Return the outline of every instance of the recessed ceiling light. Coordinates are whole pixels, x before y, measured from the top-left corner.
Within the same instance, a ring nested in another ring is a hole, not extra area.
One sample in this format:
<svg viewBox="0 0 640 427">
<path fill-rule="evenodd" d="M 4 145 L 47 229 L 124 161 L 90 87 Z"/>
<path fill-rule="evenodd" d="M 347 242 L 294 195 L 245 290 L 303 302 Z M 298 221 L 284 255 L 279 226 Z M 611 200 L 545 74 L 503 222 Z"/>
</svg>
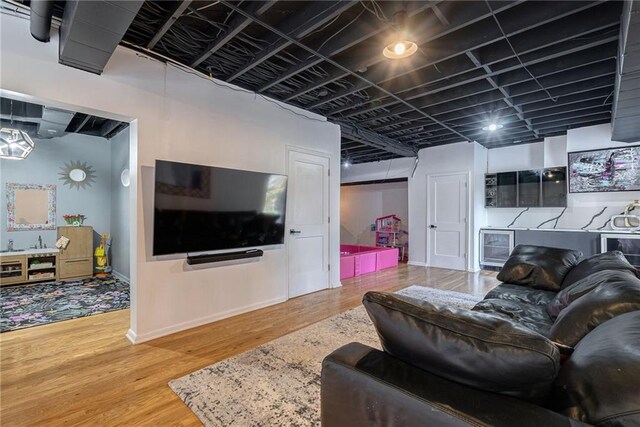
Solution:
<svg viewBox="0 0 640 427">
<path fill-rule="evenodd" d="M 491 131 L 492 132 L 503 128 L 503 125 L 494 123 L 492 123 L 482 128 L 482 130 L 489 131 Z"/>
<path fill-rule="evenodd" d="M 386 46 L 383 51 L 383 55 L 387 58 L 392 59 L 400 59 L 408 57 L 416 53 L 418 49 L 417 44 L 411 41 L 404 40 L 402 41 L 396 41 Z"/>
</svg>

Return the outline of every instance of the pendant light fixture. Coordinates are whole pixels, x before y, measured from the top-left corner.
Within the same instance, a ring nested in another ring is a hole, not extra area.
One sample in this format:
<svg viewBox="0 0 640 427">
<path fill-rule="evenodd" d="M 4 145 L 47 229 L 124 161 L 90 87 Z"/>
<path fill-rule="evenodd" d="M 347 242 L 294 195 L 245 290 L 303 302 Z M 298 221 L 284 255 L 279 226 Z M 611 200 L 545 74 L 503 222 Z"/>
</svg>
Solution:
<svg viewBox="0 0 640 427">
<path fill-rule="evenodd" d="M 13 128 L 13 101 L 11 101 L 11 106 L 10 127 L 0 129 L 0 158 L 15 160 L 23 160 L 31 153 L 34 147 L 34 143 L 27 133 L 19 129 Z"/>
<path fill-rule="evenodd" d="M 396 31 L 396 39 L 387 45 L 383 50 L 383 54 L 386 58 L 393 59 L 400 59 L 408 57 L 416 53 L 418 49 L 417 44 L 410 39 L 407 23 L 407 16 L 406 11 L 399 11 L 393 15 L 393 26 Z"/>
</svg>

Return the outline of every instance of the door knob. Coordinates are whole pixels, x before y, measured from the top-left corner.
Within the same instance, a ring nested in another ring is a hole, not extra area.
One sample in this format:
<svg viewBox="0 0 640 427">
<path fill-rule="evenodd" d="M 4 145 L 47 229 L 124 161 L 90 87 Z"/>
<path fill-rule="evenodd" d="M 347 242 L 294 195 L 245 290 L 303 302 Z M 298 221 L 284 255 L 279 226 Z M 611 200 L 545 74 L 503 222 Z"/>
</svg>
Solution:
<svg viewBox="0 0 640 427">
<path fill-rule="evenodd" d="M 432 224 L 428 227 L 432 229 L 436 229 L 437 227 L 438 226 Z"/>
<path fill-rule="evenodd" d="M 300 234 L 301 232 L 300 230 L 290 229 L 290 234 Z"/>
</svg>

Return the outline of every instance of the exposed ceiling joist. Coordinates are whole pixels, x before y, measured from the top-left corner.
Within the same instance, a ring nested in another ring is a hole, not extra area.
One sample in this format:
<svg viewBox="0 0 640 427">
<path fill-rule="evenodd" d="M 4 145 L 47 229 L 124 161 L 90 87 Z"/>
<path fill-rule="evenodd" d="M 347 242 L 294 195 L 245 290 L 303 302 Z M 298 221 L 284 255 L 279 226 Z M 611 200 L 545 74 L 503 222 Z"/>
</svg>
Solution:
<svg viewBox="0 0 640 427">
<path fill-rule="evenodd" d="M 195 68 L 212 55 L 249 25 L 251 24 L 252 20 L 246 16 L 241 14 L 239 14 L 233 18 L 229 24 L 229 29 L 218 36 L 216 40 L 209 44 L 202 53 L 201 53 L 191 62 L 190 66 Z M 251 3 L 247 10 L 248 14 L 259 16 L 272 7 L 277 2 L 274 0 L 270 0 L 268 1 L 259 1 Z"/>
<path fill-rule="evenodd" d="M 574 93 L 565 94 L 557 97 L 556 102 L 549 99 L 519 104 L 523 110 L 524 114 L 538 112 L 547 109 L 562 108 L 567 105 L 584 101 L 596 99 L 600 102 L 605 101 L 605 98 L 610 98 L 610 80 L 604 82 L 592 90 L 579 90 Z M 420 119 L 406 119 L 395 121 L 372 127 L 371 129 L 391 136 L 422 128 L 427 129 L 436 128 L 428 123 L 416 121 Z M 487 113 L 477 108 L 469 108 L 444 114 L 438 117 L 454 126 L 464 125 L 470 123 L 479 123 L 487 120 Z M 506 106 L 503 108 L 489 108 L 488 110 L 493 111 L 497 117 L 503 118 L 511 116 L 509 110 Z"/>
<path fill-rule="evenodd" d="M 92 116 L 88 115 L 87 114 L 77 126 L 74 131 L 75 133 L 79 133 L 85 126 L 89 121 Z"/>
<path fill-rule="evenodd" d="M 331 64 L 337 68 L 341 68 L 345 71 L 360 79 L 366 79 L 354 72 L 343 67 L 335 61 L 316 51 L 302 43 L 284 34 L 277 29 L 262 21 L 257 17 L 253 16 L 237 7 L 226 0 L 221 0 L 221 3 L 251 19 L 255 22 L 261 25 L 267 29 L 291 41 L 292 43 L 314 55 L 326 62 Z M 454 129 L 434 118 L 419 108 L 414 107 L 408 102 L 402 99 L 396 95 L 378 86 L 379 90 L 387 92 L 389 96 L 394 98 L 409 108 L 413 109 L 420 114 L 461 137 L 464 140 L 468 140 L 468 138 Z M 377 86 L 371 82 L 369 82 L 371 86 Z"/>
<path fill-rule="evenodd" d="M 380 23 L 377 17 L 368 14 L 362 16 L 360 19 L 354 22 L 353 26 L 349 27 L 349 31 L 344 33 L 341 37 L 336 37 L 328 41 L 320 41 L 316 42 L 315 46 L 309 46 L 310 49 L 320 54 L 291 67 L 278 75 L 278 77 L 263 85 L 257 89 L 257 92 L 263 92 L 276 85 L 324 61 L 322 57 L 330 57 L 340 53 L 351 47 L 384 31 L 388 26 Z M 430 7 L 431 2 L 409 2 L 406 10 L 408 19 Z M 222 2 L 228 5 L 229 1 Z M 386 11 L 392 16 L 391 11 Z M 394 8 L 398 6 L 392 5 Z"/>
<path fill-rule="evenodd" d="M 114 120 L 107 120 L 103 125 L 100 131 L 101 136 L 106 138 L 112 133 L 119 127 L 122 125 L 122 122 Z"/>
<path fill-rule="evenodd" d="M 412 89 L 418 84 L 430 84 L 436 79 L 444 77 L 437 69 L 441 63 L 472 50 L 480 50 L 486 46 L 505 39 L 498 28 L 488 24 L 486 20 L 477 23 L 471 28 L 464 26 L 451 38 L 434 39 L 431 43 L 422 44 L 423 51 L 428 52 L 427 59 L 417 62 L 418 66 L 411 68 L 401 68 L 390 74 L 387 67 L 380 67 L 365 74 L 371 80 L 380 84 L 406 75 L 404 82 L 405 87 L 391 82 L 384 86 L 397 93 Z M 518 46 L 518 53 L 522 54 L 580 36 L 586 32 L 592 32 L 600 28 L 617 24 L 619 18 L 610 9 L 597 7 L 592 10 L 582 8 L 571 11 L 581 18 L 574 21 L 568 16 L 556 23 L 558 16 L 549 9 L 541 22 L 536 21 L 525 12 L 520 20 L 522 27 L 514 27 L 513 33 L 508 33 L 507 37 L 517 37 L 514 46 Z M 314 108 L 331 101 L 367 88 L 364 84 L 358 82 L 351 88 L 339 91 L 331 96 L 307 106 L 309 108 Z M 499 54 L 493 53 L 491 58 L 483 63 L 490 65 L 515 57 L 510 47 L 506 44 L 498 49 Z M 466 62 L 462 61 L 461 70 L 457 72 L 448 71 L 445 76 L 449 78 L 453 75 L 471 70 Z M 410 74 L 424 69 L 432 75 L 417 79 Z M 536 44 L 520 42 L 518 37 L 537 41 Z M 485 8 L 485 19 L 493 15 Z M 500 9 L 496 9 L 496 13 L 508 9 L 504 6 Z M 483 2 L 474 2 L 470 3 L 484 6 Z M 531 32 L 539 27 L 535 35 Z M 582 19 L 590 20 L 583 24 Z M 492 46 L 492 50 L 496 51 L 496 46 Z M 480 52 L 476 53 L 483 60 Z M 335 110 L 328 113 L 334 114 Z M 374 97 L 371 101 L 378 99 Z"/>
<path fill-rule="evenodd" d="M 408 147 L 390 138 L 385 137 L 370 131 L 356 127 L 356 126 L 344 123 L 338 123 L 341 128 L 341 136 L 350 140 L 358 142 L 362 144 L 377 148 L 391 153 L 406 157 L 412 157 L 416 155 L 416 152 Z"/>
<path fill-rule="evenodd" d="M 329 5 L 325 2 L 309 2 L 301 12 L 286 19 L 279 27 L 282 31 L 293 38 L 300 39 L 306 36 L 335 18 L 358 2 L 352 1 L 339 1 Z M 256 56 L 246 62 L 241 66 L 224 81 L 231 82 L 275 55 L 290 46 L 291 42 L 281 38 L 275 34 L 271 33 L 266 41 L 269 47 L 263 50 Z"/>
<path fill-rule="evenodd" d="M 443 4 L 447 9 L 451 9 L 452 21 L 449 21 L 449 25 L 442 24 L 442 21 L 420 26 L 425 34 L 421 35 L 418 44 L 423 45 L 428 42 L 470 25 L 490 15 L 485 6 L 478 2 L 467 2 L 463 4 L 456 4 L 452 2 Z M 367 56 L 371 58 L 364 63 L 361 58 L 346 57 L 343 65 L 350 69 L 356 69 L 361 66 L 372 67 L 378 64 L 378 66 L 362 74 L 370 80 L 379 82 L 383 81 L 391 75 L 404 74 L 423 67 L 423 61 L 409 61 L 405 64 L 401 64 L 390 72 L 388 60 L 378 54 Z M 295 99 L 308 92 L 350 75 L 339 70 L 335 70 L 328 76 L 290 94 L 285 99 L 289 101 Z M 335 94 L 330 97 L 319 100 L 305 107 L 309 108 L 315 108 L 332 100 L 346 95 Z M 365 83 L 360 82 L 352 89 L 344 89 L 345 92 L 353 93 L 366 87 Z M 515 1 L 513 2 L 503 2 L 499 10 L 505 10 L 520 3 Z M 434 16 L 439 15 L 434 10 Z"/>
<path fill-rule="evenodd" d="M 543 76 L 538 77 L 536 81 L 530 80 L 509 86 L 509 93 L 515 103 L 515 98 L 524 95 L 542 90 L 546 98 L 550 98 L 548 91 L 553 88 L 580 81 L 611 74 L 615 72 L 615 60 L 608 59 L 592 65 L 575 67 Z M 425 109 L 435 117 L 440 114 L 476 106 L 481 104 L 503 100 L 504 95 L 488 85 L 488 89 L 480 89 L 476 91 L 469 91 L 465 89 L 459 89 L 458 94 L 442 93 L 422 98 L 413 102 L 414 106 Z M 393 117 L 412 112 L 410 108 L 401 105 L 375 117 L 364 121 L 366 123 L 373 123 L 377 120 Z M 557 97 L 552 93 L 551 97 Z"/>
<path fill-rule="evenodd" d="M 278 0 L 277 5 L 259 16 L 250 10 L 261 2 L 224 0 L 198 3 L 188 15 L 198 19 L 182 18 L 152 49 L 160 54 L 187 64 L 208 47 L 219 28 L 223 32 L 234 19 L 244 25 L 195 68 L 252 91 L 263 90 L 268 96 L 357 127 L 358 133 L 345 131 L 342 140 L 342 155 L 358 163 L 413 154 L 415 149 L 474 139 L 488 148 L 534 142 L 574 127 L 600 123 L 610 115 L 622 2 L 585 0 L 542 2 L 534 0 L 512 1 L 461 1 L 403 2 L 380 0 L 375 2 L 337 1 L 290 2 Z M 147 1 L 128 34 L 127 43 L 145 47 L 178 6 L 164 6 Z M 416 55 L 400 60 L 385 60 L 380 50 L 396 38 L 392 14 L 406 4 L 414 12 L 409 20 L 410 40 L 421 46 Z M 486 132 L 481 129 L 495 119 L 505 127 L 499 132 Z M 69 126 L 75 128 L 85 116 L 79 116 Z M 411 150 L 402 154 L 391 152 L 399 147 Z M 95 132 L 102 122 L 86 125 Z"/>
<path fill-rule="evenodd" d="M 177 6 L 164 23 L 158 31 L 149 42 L 146 47 L 151 50 L 178 19 L 191 4 L 191 0 L 184 0 L 179 2 Z"/>
<path fill-rule="evenodd" d="M 578 52 L 593 51 L 595 55 L 600 55 L 600 47 L 609 44 L 614 55 L 616 35 L 596 36 L 588 42 L 577 43 L 571 39 L 582 36 L 583 30 L 570 33 L 567 40 L 557 38 L 557 31 L 546 31 L 540 34 L 531 34 L 531 38 L 542 39 L 549 38 L 555 40 L 555 45 L 521 55 L 522 64 L 514 58 L 512 51 L 505 52 L 502 60 L 489 63 L 482 62 L 491 67 L 493 71 L 489 73 L 484 70 L 476 68 L 470 71 L 468 66 L 458 66 L 459 71 L 445 68 L 446 72 L 444 76 L 434 68 L 427 75 L 423 75 L 417 81 L 428 87 L 422 88 L 416 83 L 416 79 L 408 79 L 403 87 L 392 83 L 383 86 L 396 93 L 403 93 L 406 100 L 437 93 L 492 77 L 520 70 L 520 80 L 530 79 L 529 75 L 522 71 L 523 65 L 529 67 L 539 64 L 539 68 L 547 68 L 553 70 L 558 70 L 558 68 L 544 63 L 551 60 L 560 59 L 567 55 L 576 54 L 575 59 L 579 66 L 585 55 Z M 368 100 L 373 105 L 355 110 L 343 116 L 348 117 L 382 107 L 387 107 L 394 104 L 392 100 L 377 101 L 382 99 L 382 95 Z M 322 113 L 332 116 L 354 108 L 346 106 Z M 481 54 L 473 50 L 468 52 L 482 60 Z M 605 20 L 607 26 L 611 27 L 614 17 Z"/>
</svg>

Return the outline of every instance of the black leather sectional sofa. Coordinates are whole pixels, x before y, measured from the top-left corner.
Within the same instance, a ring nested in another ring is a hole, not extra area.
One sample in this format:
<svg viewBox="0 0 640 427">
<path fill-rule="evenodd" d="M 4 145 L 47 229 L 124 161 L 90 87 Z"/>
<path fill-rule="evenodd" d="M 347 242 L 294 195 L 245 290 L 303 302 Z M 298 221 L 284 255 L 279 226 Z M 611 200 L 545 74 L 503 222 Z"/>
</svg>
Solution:
<svg viewBox="0 0 640 427">
<path fill-rule="evenodd" d="M 530 246 L 517 246 L 498 276 L 502 282 L 471 310 L 456 309 L 386 293 L 369 292 L 362 299 L 378 333 L 384 352 L 358 343 L 351 343 L 333 352 L 323 362 L 321 390 L 321 414 L 323 426 L 517 426 L 640 426 L 640 273 L 617 251 L 582 259 L 578 251 Z"/>
</svg>

